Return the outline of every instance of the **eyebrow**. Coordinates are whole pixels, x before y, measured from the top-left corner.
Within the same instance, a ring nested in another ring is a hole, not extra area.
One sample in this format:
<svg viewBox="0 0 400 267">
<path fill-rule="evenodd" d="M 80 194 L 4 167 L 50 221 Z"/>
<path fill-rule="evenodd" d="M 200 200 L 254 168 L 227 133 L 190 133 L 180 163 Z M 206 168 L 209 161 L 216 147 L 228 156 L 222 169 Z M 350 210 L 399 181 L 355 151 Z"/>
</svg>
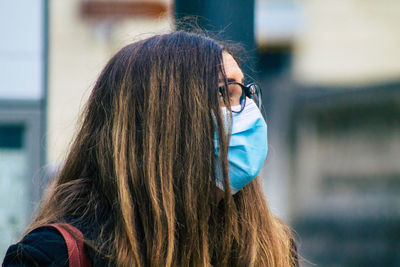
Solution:
<svg viewBox="0 0 400 267">
<path fill-rule="evenodd" d="M 237 82 L 236 79 L 232 78 L 227 78 L 227 81 L 230 82 Z M 244 77 L 243 77 L 240 82 L 241 83 L 243 84 L 244 82 Z"/>
</svg>

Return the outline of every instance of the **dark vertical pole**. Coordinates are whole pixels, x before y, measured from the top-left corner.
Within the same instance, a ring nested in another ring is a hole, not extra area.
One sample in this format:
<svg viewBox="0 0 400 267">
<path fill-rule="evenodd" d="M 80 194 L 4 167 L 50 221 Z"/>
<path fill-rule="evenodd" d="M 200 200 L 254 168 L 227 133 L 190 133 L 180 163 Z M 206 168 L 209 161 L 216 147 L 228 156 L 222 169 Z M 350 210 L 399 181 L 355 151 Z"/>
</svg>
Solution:
<svg viewBox="0 0 400 267">
<path fill-rule="evenodd" d="M 193 0 L 189 1 L 185 0 L 175 0 L 175 6 L 176 18 L 178 21 L 187 16 L 194 16 L 198 17 L 198 21 L 199 26 L 218 35 L 223 40 L 227 40 L 242 44 L 246 50 L 246 54 L 242 58 L 244 62 L 240 65 L 245 73 L 253 77 L 255 74 L 253 71 L 256 61 L 254 30 L 254 0 Z"/>
</svg>

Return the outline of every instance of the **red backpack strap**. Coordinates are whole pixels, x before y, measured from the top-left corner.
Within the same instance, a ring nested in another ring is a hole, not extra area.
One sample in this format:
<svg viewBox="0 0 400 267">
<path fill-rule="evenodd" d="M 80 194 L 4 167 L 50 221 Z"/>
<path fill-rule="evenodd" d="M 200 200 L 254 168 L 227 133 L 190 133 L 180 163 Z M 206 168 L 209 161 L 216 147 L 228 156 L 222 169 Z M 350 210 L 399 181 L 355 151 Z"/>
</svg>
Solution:
<svg viewBox="0 0 400 267">
<path fill-rule="evenodd" d="M 59 223 L 49 224 L 44 226 L 46 226 L 55 228 L 63 237 L 67 246 L 69 263 L 69 267 L 90 267 L 91 265 L 90 259 L 89 259 L 84 250 L 83 235 L 80 230 L 73 226 L 69 224 Z M 74 238 L 76 237 L 67 230 L 69 230 L 74 233 L 79 238 Z"/>
</svg>

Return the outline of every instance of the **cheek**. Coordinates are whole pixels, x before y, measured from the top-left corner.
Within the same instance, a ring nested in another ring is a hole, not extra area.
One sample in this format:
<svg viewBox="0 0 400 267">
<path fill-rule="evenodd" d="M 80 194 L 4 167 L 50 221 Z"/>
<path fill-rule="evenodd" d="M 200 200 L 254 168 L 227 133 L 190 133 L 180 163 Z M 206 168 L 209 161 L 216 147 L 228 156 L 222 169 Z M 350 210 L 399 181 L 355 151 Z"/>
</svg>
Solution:
<svg viewBox="0 0 400 267">
<path fill-rule="evenodd" d="M 230 102 L 231 106 L 235 106 L 240 105 L 240 97 L 232 97 L 231 100 L 231 104 Z"/>
</svg>

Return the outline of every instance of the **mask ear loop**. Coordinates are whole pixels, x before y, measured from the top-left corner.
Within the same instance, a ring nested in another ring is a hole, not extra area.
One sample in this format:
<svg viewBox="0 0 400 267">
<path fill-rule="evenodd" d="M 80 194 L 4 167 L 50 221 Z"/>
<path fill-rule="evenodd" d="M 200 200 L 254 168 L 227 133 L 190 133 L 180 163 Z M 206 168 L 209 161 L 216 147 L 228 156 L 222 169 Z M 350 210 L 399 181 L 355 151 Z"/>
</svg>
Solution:
<svg viewBox="0 0 400 267">
<path fill-rule="evenodd" d="M 217 113 L 211 112 L 213 119 L 215 127 L 214 142 L 215 150 L 213 151 L 219 150 L 219 159 L 215 162 L 217 170 L 219 170 L 219 179 L 216 180 L 216 186 L 222 190 L 227 194 L 231 192 L 231 188 L 229 179 L 228 160 L 228 155 L 229 145 L 232 129 L 232 114 L 227 107 L 219 107 L 219 111 Z M 224 142 L 224 148 L 226 155 L 226 161 L 227 167 L 223 166 L 223 161 L 221 160 L 222 154 L 222 148 Z M 227 181 L 222 177 L 225 177 L 224 173 L 226 169 Z M 219 123 L 216 117 L 217 114 L 217 117 L 219 112 Z M 221 138 L 225 140 L 222 142 Z M 226 190 L 227 187 L 230 190 Z M 222 134 L 220 137 L 220 133 Z"/>
</svg>

